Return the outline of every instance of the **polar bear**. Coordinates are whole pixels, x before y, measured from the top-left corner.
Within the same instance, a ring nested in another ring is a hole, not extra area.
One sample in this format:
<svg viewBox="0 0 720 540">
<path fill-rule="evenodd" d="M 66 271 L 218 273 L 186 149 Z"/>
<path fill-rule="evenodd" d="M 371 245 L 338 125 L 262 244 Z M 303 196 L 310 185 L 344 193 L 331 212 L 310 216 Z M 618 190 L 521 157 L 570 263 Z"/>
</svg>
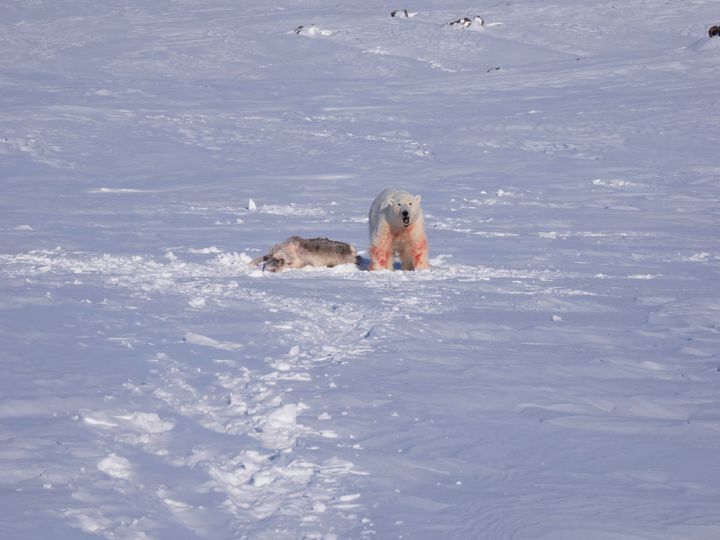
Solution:
<svg viewBox="0 0 720 540">
<path fill-rule="evenodd" d="M 425 231 L 420 195 L 414 196 L 407 192 L 387 187 L 376 197 L 371 206 L 369 214 L 370 250 L 370 270 L 392 269 L 395 253 L 399 256 L 402 270 L 417 270 L 429 268 L 428 259 L 428 244 Z"/>
</svg>

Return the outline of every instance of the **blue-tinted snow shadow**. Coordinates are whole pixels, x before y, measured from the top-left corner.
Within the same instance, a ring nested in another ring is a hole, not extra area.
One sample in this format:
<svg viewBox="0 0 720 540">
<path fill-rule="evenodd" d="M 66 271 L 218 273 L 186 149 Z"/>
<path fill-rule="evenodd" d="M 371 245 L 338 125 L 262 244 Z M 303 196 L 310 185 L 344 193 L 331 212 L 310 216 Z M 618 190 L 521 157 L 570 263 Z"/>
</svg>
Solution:
<svg viewBox="0 0 720 540">
<path fill-rule="evenodd" d="M 370 259 L 358 255 L 356 261 L 357 266 L 359 271 L 370 271 Z M 394 262 L 393 266 L 393 270 L 402 270 L 400 262 Z"/>
</svg>

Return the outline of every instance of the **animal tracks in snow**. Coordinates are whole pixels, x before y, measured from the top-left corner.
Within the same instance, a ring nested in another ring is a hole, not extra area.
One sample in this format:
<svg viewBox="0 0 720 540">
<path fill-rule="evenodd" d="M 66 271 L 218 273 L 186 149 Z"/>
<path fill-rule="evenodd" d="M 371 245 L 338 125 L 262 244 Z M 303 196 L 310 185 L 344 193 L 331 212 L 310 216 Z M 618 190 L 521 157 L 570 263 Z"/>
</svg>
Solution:
<svg viewBox="0 0 720 540">
<path fill-rule="evenodd" d="M 301 528 L 310 539 L 326 520 L 347 523 L 347 530 L 367 529 L 357 517 L 365 502 L 344 490 L 349 478 L 366 474 L 351 462 L 332 455 L 314 456 L 312 440 L 321 439 L 347 445 L 347 436 L 335 427 L 339 420 L 316 418 L 321 415 L 292 391 L 295 385 L 315 385 L 322 366 L 337 365 L 373 351 L 371 328 L 398 315 L 391 310 L 379 314 L 353 304 L 292 297 L 279 280 L 280 293 L 272 294 L 272 281 L 256 280 L 247 265 L 250 256 L 222 253 L 215 249 L 189 249 L 185 254 L 195 262 L 183 261 L 183 252 L 176 248 L 171 255 L 156 259 L 143 256 L 116 256 L 55 250 L 18 255 L 9 266 L 16 277 L 38 273 L 57 278 L 58 287 L 91 282 L 97 287 L 122 288 L 127 294 L 151 301 L 169 295 L 187 299 L 204 299 L 207 305 L 220 306 L 226 302 L 251 303 L 248 313 L 283 319 L 263 326 L 261 339 L 288 343 L 283 347 L 272 346 L 264 352 L 254 343 L 236 343 L 216 332 L 187 330 L 178 336 L 161 337 L 163 344 L 139 331 L 121 340 L 133 344 L 124 355 L 148 354 L 149 371 L 143 382 L 128 381 L 122 390 L 138 409 L 114 409 L 110 398 L 106 409 L 81 410 L 76 418 L 101 441 L 95 467 L 110 489 L 128 494 L 153 493 L 170 515 L 184 515 L 181 520 L 190 531 L 220 534 L 223 513 L 239 524 L 267 520 L 277 528 L 286 520 L 301 520 Z M 133 516 L 117 515 L 107 508 L 80 505 L 65 511 L 66 520 L 81 530 L 111 536 L 134 536 L 127 526 Z M 218 503 L 214 508 L 204 508 L 168 484 L 155 484 L 148 470 L 154 466 L 170 467 L 194 484 L 197 491 L 215 493 Z M 348 276 L 337 272 L 315 272 L 317 279 Z M 316 428 L 305 424 L 307 419 L 323 425 Z M 217 441 L 212 445 L 203 445 L 204 437 Z M 89 303 L 87 308 L 101 308 L 101 304 Z M 114 337 L 108 342 L 123 347 Z"/>
<path fill-rule="evenodd" d="M 342 373 L 373 375 L 362 366 L 391 353 L 400 369 L 421 340 L 473 358 L 489 347 L 595 347 L 604 353 L 616 337 L 612 322 L 628 300 L 616 298 L 618 286 L 631 280 L 638 297 L 631 310 L 646 316 L 649 327 L 635 333 L 637 340 L 667 339 L 667 326 L 682 328 L 690 340 L 711 324 L 658 293 L 667 278 L 652 267 L 622 261 L 620 267 L 600 270 L 593 264 L 554 264 L 552 256 L 577 258 L 577 246 L 599 250 L 621 243 L 639 250 L 630 261 L 643 257 L 646 242 L 663 241 L 647 231 L 620 232 L 613 226 L 584 231 L 571 221 L 534 219 L 531 226 L 505 220 L 497 210 L 518 209 L 530 213 L 557 206 L 572 210 L 585 208 L 567 197 L 559 199 L 527 189 L 505 186 L 450 198 L 446 213 L 427 217 L 439 247 L 445 235 L 460 235 L 488 245 L 510 246 L 529 257 L 509 267 L 493 267 L 491 249 L 485 265 L 468 265 L 462 252 L 433 251 L 430 272 L 366 272 L 351 265 L 269 274 L 248 266 L 255 253 L 228 251 L 216 246 L 172 246 L 155 255 L 71 252 L 59 248 L 0 255 L 0 275 L 32 289 L 34 279 L 43 278 L 45 303 L 71 302 L 83 326 L 100 312 L 100 325 L 83 330 L 83 342 L 100 341 L 116 362 L 137 357 L 146 368 L 98 401 L 65 403 L 93 444 L 75 449 L 90 477 L 65 469 L 46 482 L 55 489 L 71 485 L 72 500 L 62 511 L 67 522 L 84 531 L 109 537 L 141 537 L 146 531 L 181 526 L 197 535 L 224 537 L 249 528 L 258 536 L 282 530 L 320 539 L 325 533 L 356 538 L 374 533 L 372 502 L 357 495 L 359 483 L 379 481 L 369 476 L 367 447 L 391 445 L 391 436 L 362 425 L 362 407 L 385 408 L 392 423 L 404 420 L 391 400 L 356 405 L 346 397 Z M 626 434 L 651 422 L 651 429 L 666 429 L 689 417 L 697 428 L 716 429 L 715 420 L 692 405 L 670 418 L 667 405 L 648 399 L 626 400 L 620 414 L 595 405 L 571 410 L 543 395 L 509 407 L 522 418 L 573 432 Z M 344 220 L 335 206 L 254 203 L 243 206 L 183 206 L 180 212 L 233 224 L 277 215 L 304 220 Z M 610 356 L 581 371 L 599 385 L 615 374 L 619 379 L 630 372 L 665 385 L 683 374 L 657 357 L 638 366 Z M 585 187 L 608 201 L 645 192 L 642 180 L 609 175 L 586 180 Z M 715 263 L 715 254 L 695 249 L 676 256 L 672 263 L 699 268 Z M 136 501 L 120 511 L 91 498 L 90 480 L 107 493 Z M 705 340 L 684 342 L 683 353 L 705 361 L 713 354 Z M 572 367 L 559 366 L 555 372 L 579 376 Z M 453 364 L 454 358 L 441 355 L 435 362 Z M 150 517 L 143 513 L 144 505 L 156 509 Z M 468 323 L 466 309 L 476 312 Z"/>
<path fill-rule="evenodd" d="M 361 443 L 355 440 L 360 414 L 337 404 L 347 401 L 334 376 L 400 347 L 401 355 L 413 355 L 417 331 L 425 343 L 438 342 L 452 351 L 478 351 L 495 342 L 513 350 L 519 339 L 534 346 L 573 347 L 595 344 L 601 352 L 614 338 L 611 324 L 620 309 L 611 290 L 627 276 L 561 271 L 541 267 L 501 268 L 457 264 L 449 254 L 434 254 L 432 270 L 420 272 L 368 272 L 352 268 L 315 269 L 272 275 L 249 268 L 250 255 L 209 247 L 174 247 L 161 256 L 69 252 L 61 249 L 0 255 L 2 276 L 20 281 L 41 277 L 53 294 L 48 302 L 70 301 L 75 287 L 113 294 L 114 303 L 77 301 L 77 310 L 100 310 L 108 322 L 119 313 L 131 321 L 137 311 L 164 322 L 148 333 L 136 323 L 122 325 L 123 333 L 109 324 L 98 336 L 119 361 L 140 355 L 148 369 L 90 406 L 78 406 L 76 420 L 93 441 L 72 450 L 84 471 L 62 470 L 45 483 L 54 489 L 67 488 L 73 495 L 61 512 L 68 524 L 88 533 L 112 537 L 152 538 L 148 531 L 170 531 L 179 526 L 197 536 L 228 537 L 240 530 L 282 538 L 322 538 L 327 534 L 356 538 L 375 533 L 370 502 L 358 494 L 358 484 L 380 481 L 369 476 L 365 446 L 391 445 L 391 435 L 371 432 Z M 581 432 L 624 435 L 642 429 L 654 432 L 690 420 L 697 429 L 716 430 L 716 420 L 694 402 L 673 413 L 672 400 L 627 398 L 617 407 L 611 400 L 583 403 L 581 395 L 571 397 L 572 407 L 541 391 L 534 399 L 511 405 L 519 416 L 574 433 Z M 636 310 L 653 312 L 638 339 L 654 339 L 670 325 L 693 337 L 713 323 L 695 314 L 692 305 L 653 295 L 637 299 Z M 683 374 L 660 358 L 637 366 L 611 356 L 592 366 L 552 366 L 556 377 L 580 369 L 590 385 L 632 374 L 670 385 Z M 485 198 L 456 200 L 453 204 L 483 208 L 483 201 L 526 199 L 513 190 L 503 188 Z M 479 314 L 471 323 L 452 300 L 470 295 Z M 686 344 L 686 353 L 703 360 L 714 354 L 702 339 Z M 392 422 L 404 420 L 388 396 L 387 400 L 355 406 L 386 409 Z M 316 290 L 342 280 L 342 295 L 318 295 Z M 121 509 L 103 503 L 102 495 L 131 501 Z M 523 236 L 542 242 L 574 239 L 575 233 L 549 238 Z M 238 324 L 244 324 L 242 344 L 233 337 Z M 568 333 L 548 332 L 550 325 L 567 326 Z M 501 383 L 507 375 L 491 375 L 489 385 Z M 709 257 L 702 257 L 686 265 L 707 264 Z M 196 310 L 206 310 L 200 323 Z M 592 325 L 582 322 L 592 312 Z"/>
</svg>

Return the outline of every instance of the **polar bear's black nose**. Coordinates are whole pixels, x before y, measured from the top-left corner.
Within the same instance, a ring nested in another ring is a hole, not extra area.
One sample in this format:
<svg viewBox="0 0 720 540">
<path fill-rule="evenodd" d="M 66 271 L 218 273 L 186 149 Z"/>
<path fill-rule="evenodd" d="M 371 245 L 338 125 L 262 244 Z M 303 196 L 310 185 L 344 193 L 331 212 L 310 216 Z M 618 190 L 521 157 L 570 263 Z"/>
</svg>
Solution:
<svg viewBox="0 0 720 540">
<path fill-rule="evenodd" d="M 403 210 L 402 213 L 403 218 L 407 218 L 409 216 L 409 212 L 407 210 Z"/>
</svg>

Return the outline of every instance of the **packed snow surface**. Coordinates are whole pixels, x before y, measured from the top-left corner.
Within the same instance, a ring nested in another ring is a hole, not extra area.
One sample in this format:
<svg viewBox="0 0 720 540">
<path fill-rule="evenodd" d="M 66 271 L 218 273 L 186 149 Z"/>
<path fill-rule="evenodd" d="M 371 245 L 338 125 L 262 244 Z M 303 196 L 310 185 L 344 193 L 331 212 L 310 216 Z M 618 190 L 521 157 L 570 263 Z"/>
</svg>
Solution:
<svg viewBox="0 0 720 540">
<path fill-rule="evenodd" d="M 720 24 L 716 0 L 593 2 L 567 0 L 358 2 L 280 0 L 272 3 L 223 0 L 69 2 L 3 0 L 0 14 L 0 539 L 211 539 L 712 540 L 720 538 L 720 129 L 720 37 L 708 38 L 708 27 Z M 421 194 L 430 247 L 431 270 L 367 272 L 368 208 L 385 186 Z M 327 237 L 356 245 L 364 263 L 270 274 L 248 263 L 292 235 Z M 485 24 L 449 25 L 454 20 L 479 16 Z"/>
</svg>

